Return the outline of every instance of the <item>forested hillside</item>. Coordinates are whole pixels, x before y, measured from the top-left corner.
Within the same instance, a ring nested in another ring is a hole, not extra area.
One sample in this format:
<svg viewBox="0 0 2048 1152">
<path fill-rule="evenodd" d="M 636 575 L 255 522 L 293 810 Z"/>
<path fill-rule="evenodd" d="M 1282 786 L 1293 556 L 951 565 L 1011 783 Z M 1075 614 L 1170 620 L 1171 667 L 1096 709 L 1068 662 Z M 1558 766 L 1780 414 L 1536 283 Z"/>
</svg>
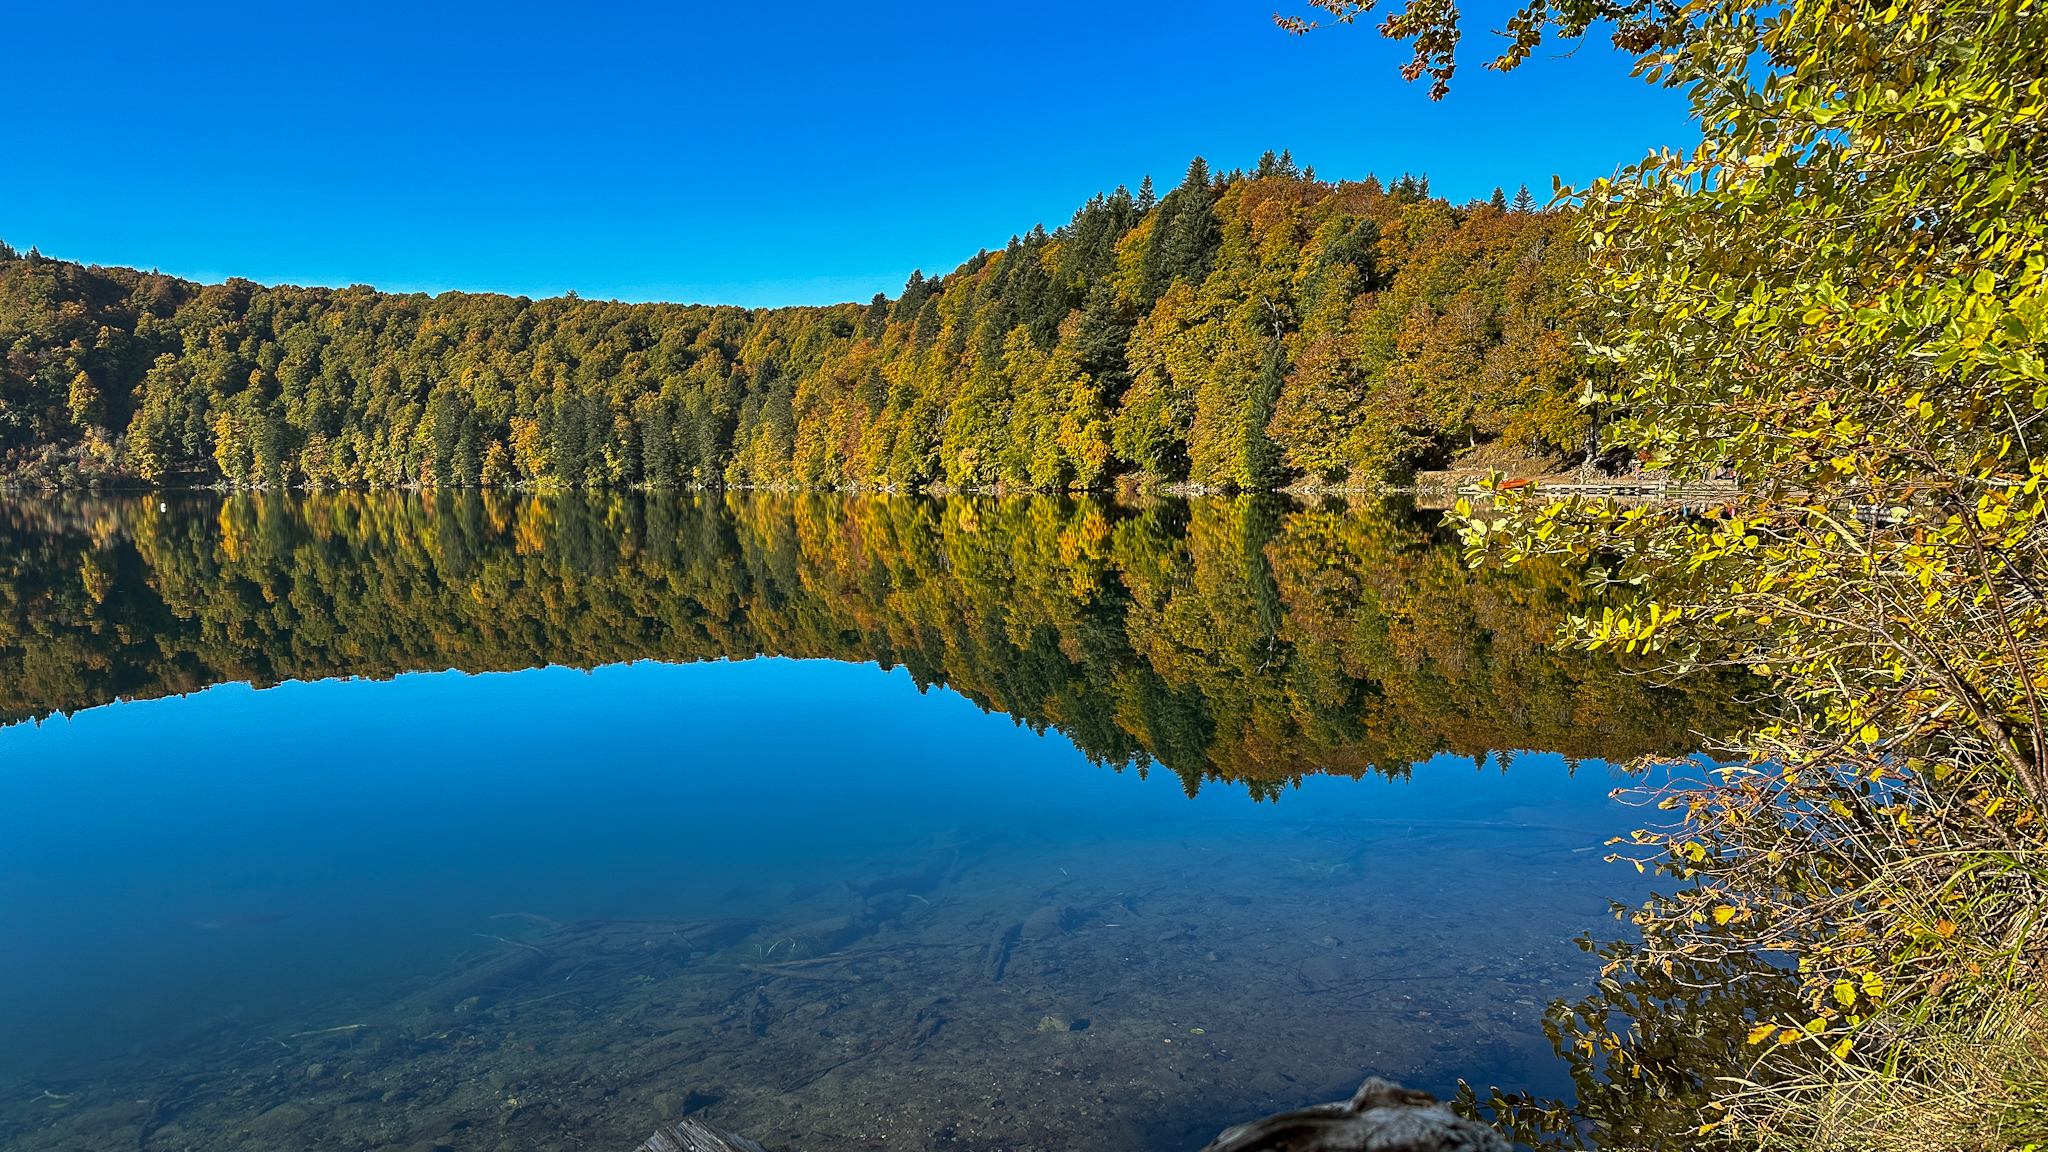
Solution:
<svg viewBox="0 0 2048 1152">
<path fill-rule="evenodd" d="M 801 485 L 1092 488 L 1129 473 L 1226 489 L 1373 480 L 1439 460 L 1455 449 L 1500 440 L 1571 452 L 1585 441 L 1569 285 L 1581 261 L 1559 213 L 1531 211 L 1526 195 L 1457 207 L 1429 195 L 1426 180 L 1324 182 L 1269 154 L 1254 172 L 1213 176 L 1199 158 L 1179 186 L 1155 201 L 1151 183 L 1092 199 L 1056 232 L 1036 228 L 938 278 L 915 274 L 898 297 L 828 307 L 771 309 L 550 299 L 191 282 L 150 272 L 76 265 L 0 246 L 0 449 L 13 484 L 50 488 L 105 482 L 332 487 Z"/>
</svg>

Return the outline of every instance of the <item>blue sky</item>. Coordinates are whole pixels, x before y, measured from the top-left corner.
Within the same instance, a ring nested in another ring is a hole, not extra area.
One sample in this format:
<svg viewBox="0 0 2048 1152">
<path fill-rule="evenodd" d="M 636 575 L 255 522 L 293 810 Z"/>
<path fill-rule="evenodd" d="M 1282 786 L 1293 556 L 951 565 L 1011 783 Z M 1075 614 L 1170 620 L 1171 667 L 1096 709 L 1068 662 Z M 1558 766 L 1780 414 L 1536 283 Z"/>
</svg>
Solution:
<svg viewBox="0 0 2048 1152">
<path fill-rule="evenodd" d="M 1272 26 L 1276 0 L 845 4 L 795 0 L 778 6 L 674 4 L 11 4 L 0 17 L 9 56 L 0 94 L 0 240 L 83 262 L 157 267 L 182 276 L 439 291 L 449 289 L 779 305 L 894 295 L 913 267 L 942 271 L 1040 221 L 1056 227 L 1091 193 L 1144 177 L 1171 187 L 1196 153 L 1227 170 L 1284 147 L 1327 178 L 1420 172 L 1453 199 L 1600 176 L 1652 149 L 1692 141 L 1679 96 L 1642 85 L 1596 34 L 1566 57 L 1547 54 L 1505 78 L 1478 67 L 1505 9 L 1468 4 L 1466 64 L 1448 100 L 1435 104 L 1396 73 L 1407 53 L 1361 25 L 1292 38 Z"/>
</svg>

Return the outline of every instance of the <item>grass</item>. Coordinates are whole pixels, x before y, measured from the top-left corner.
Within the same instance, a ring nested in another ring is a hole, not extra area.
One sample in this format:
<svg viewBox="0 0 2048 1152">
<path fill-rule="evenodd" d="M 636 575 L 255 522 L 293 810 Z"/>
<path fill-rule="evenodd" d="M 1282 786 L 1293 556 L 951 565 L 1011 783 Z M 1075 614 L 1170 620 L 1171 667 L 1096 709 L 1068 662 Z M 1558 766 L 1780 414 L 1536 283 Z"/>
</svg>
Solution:
<svg viewBox="0 0 2048 1152">
<path fill-rule="evenodd" d="M 1738 1090 L 1723 1099 L 1731 1114 L 1730 1142 L 1773 1152 L 1926 1152 L 1937 1149 L 1964 1152 L 2048 1152 L 2048 1025 L 2034 992 L 2015 995 L 2022 1003 L 1993 1005 L 1969 1020 L 1902 1030 L 1893 1049 L 1913 1061 L 1910 1071 L 1835 1064 L 1822 1075 Z"/>
</svg>

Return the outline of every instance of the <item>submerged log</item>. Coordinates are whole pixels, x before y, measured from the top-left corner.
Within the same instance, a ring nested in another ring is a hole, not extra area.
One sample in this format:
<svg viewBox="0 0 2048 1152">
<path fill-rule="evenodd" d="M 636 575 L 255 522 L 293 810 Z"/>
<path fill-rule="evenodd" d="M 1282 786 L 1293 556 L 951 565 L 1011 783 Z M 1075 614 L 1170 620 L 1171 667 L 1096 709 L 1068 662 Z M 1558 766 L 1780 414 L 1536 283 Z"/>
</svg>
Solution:
<svg viewBox="0 0 2048 1152">
<path fill-rule="evenodd" d="M 634 1152 L 766 1152 L 760 1144 L 736 1134 L 721 1132 L 693 1118 L 684 1118 L 675 1124 L 658 1129 L 650 1138 L 637 1148 Z"/>
<path fill-rule="evenodd" d="M 1280 1114 L 1227 1129 L 1203 1148 L 1202 1152 L 1511 1152 L 1511 1143 L 1490 1127 L 1458 1116 L 1428 1092 L 1408 1089 L 1377 1077 L 1368 1078 L 1351 1099 Z"/>
<path fill-rule="evenodd" d="M 550 932 L 527 939 L 511 939 L 487 933 L 476 934 L 498 942 L 497 950 L 471 959 L 437 983 L 373 1013 L 373 1022 L 395 1023 L 423 1012 L 442 1012 L 473 996 L 485 999 L 558 972 L 586 970 L 602 973 L 626 965 L 640 965 L 659 955 L 674 958 L 695 951 L 712 951 L 741 941 L 766 923 L 758 919 L 728 918 L 687 921 L 596 919 L 561 924 L 530 913 L 512 913 L 493 918 L 520 918 L 554 926 Z"/>
</svg>

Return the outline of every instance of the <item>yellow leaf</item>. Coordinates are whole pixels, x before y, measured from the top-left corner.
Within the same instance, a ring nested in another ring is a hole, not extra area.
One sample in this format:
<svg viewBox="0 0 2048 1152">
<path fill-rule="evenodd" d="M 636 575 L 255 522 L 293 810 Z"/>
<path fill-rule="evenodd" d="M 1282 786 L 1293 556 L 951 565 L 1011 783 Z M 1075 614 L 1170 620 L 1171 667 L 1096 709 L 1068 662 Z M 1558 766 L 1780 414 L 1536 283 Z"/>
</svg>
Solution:
<svg viewBox="0 0 2048 1152">
<path fill-rule="evenodd" d="M 1746 1042 L 1751 1045 L 1759 1044 L 1770 1038 L 1771 1034 L 1775 1031 L 1776 1025 L 1769 1023 L 1765 1023 L 1757 1026 L 1748 1033 Z"/>
<path fill-rule="evenodd" d="M 1717 924 L 1725 925 L 1737 914 L 1737 908 L 1730 906 L 1720 906 L 1713 911 L 1713 918 Z"/>
<path fill-rule="evenodd" d="M 1853 1007 L 1856 998 L 1857 990 L 1856 986 L 1848 981 L 1838 981 L 1833 988 L 1834 997 L 1844 1008 Z"/>
</svg>

